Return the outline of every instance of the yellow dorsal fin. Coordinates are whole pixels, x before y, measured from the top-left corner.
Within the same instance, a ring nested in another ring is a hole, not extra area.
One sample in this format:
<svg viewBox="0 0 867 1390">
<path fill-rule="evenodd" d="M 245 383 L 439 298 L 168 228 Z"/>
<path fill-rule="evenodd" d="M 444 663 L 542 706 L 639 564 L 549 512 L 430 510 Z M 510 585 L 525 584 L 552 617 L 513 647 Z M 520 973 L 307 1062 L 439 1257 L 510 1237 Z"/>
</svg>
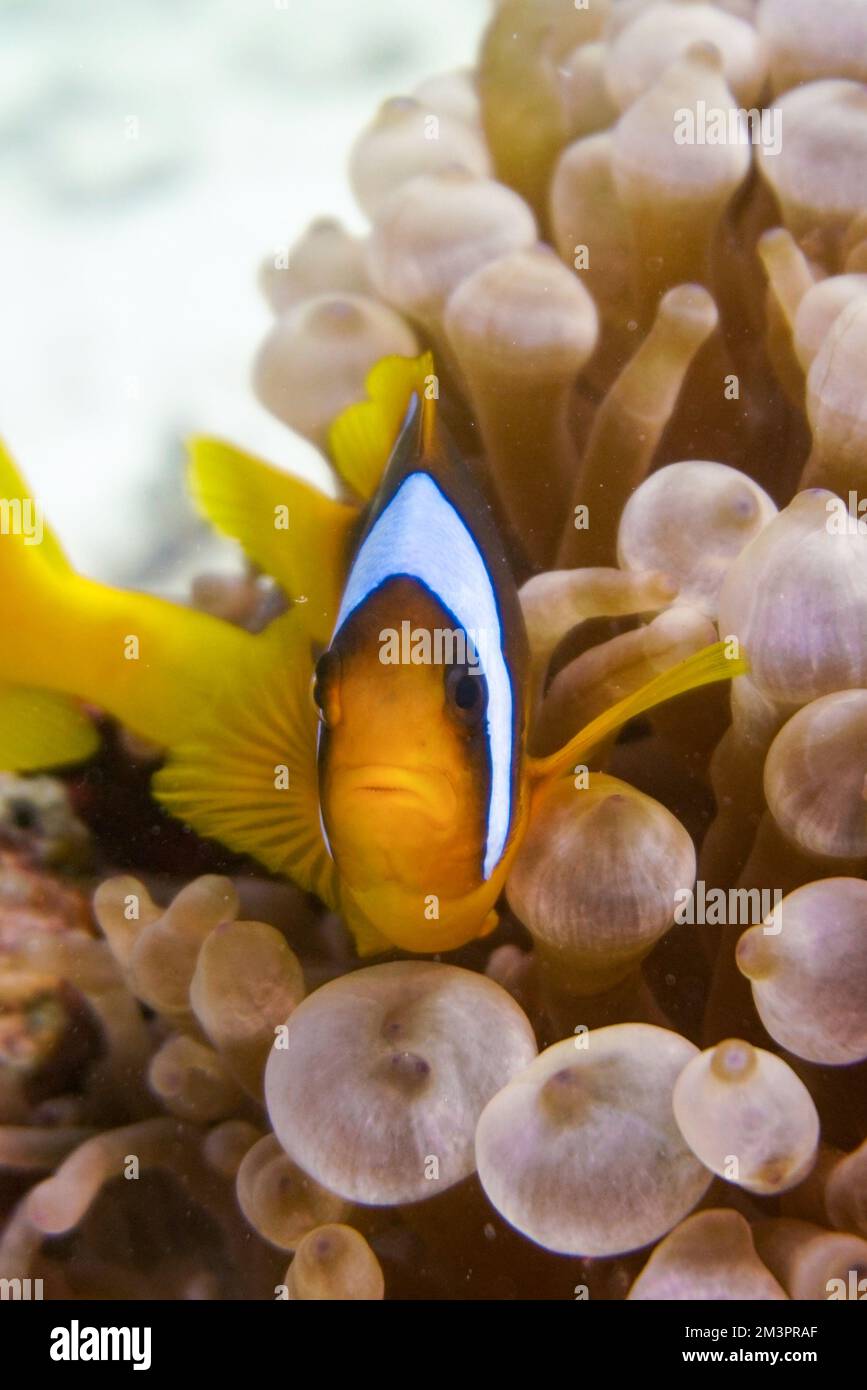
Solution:
<svg viewBox="0 0 867 1390">
<path fill-rule="evenodd" d="M 661 674 L 593 720 L 561 749 L 546 757 L 528 759 L 527 772 L 533 780 L 542 780 L 570 773 L 592 750 L 629 720 L 674 697 L 705 685 L 732 678 L 749 670 L 745 660 L 728 655 L 728 643 L 721 641 L 703 649 Z"/>
<path fill-rule="evenodd" d="M 348 539 L 359 510 L 330 498 L 310 484 L 218 439 L 200 437 L 189 440 L 189 485 L 198 507 L 218 530 L 240 542 L 246 554 L 282 587 L 290 598 L 301 602 L 308 630 L 318 643 L 327 643 L 333 629 L 346 570 Z"/>
<path fill-rule="evenodd" d="M 417 395 L 422 407 L 422 440 L 425 447 L 430 443 L 435 421 L 436 399 L 427 388 L 434 371 L 432 354 L 427 352 L 416 358 L 388 356 L 375 363 L 366 380 L 367 399 L 349 406 L 334 420 L 329 433 L 329 448 L 336 470 L 357 494 L 367 502 L 373 497 L 395 444 L 413 395 Z"/>
</svg>

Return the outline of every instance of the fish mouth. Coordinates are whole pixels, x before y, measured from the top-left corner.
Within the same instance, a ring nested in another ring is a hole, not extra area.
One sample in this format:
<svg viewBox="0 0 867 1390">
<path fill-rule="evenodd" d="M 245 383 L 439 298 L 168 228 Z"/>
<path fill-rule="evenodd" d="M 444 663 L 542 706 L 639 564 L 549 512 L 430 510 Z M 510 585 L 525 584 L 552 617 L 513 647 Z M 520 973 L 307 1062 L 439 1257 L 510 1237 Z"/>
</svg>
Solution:
<svg viewBox="0 0 867 1390">
<path fill-rule="evenodd" d="M 368 764 L 344 769 L 340 779 L 346 792 L 354 795 L 406 803 L 408 807 L 422 809 L 435 820 L 449 821 L 456 811 L 456 798 L 450 779 L 438 769 L 421 766 L 412 767 L 390 764 Z"/>
</svg>

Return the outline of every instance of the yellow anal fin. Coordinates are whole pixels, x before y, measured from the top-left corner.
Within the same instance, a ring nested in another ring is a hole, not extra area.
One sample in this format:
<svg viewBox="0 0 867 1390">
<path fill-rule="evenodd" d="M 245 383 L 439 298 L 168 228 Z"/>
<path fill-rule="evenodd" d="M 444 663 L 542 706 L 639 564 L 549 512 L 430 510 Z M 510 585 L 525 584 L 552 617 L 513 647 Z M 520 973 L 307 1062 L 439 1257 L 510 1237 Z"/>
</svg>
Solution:
<svg viewBox="0 0 867 1390">
<path fill-rule="evenodd" d="M 594 719 L 561 749 L 545 757 L 528 759 L 527 772 L 532 779 L 541 780 L 569 773 L 597 746 L 629 720 L 672 698 L 705 685 L 732 678 L 749 670 L 746 660 L 727 655 L 728 643 L 721 641 L 703 649 L 659 675 Z"/>
<path fill-rule="evenodd" d="M 391 356 L 382 359 L 371 369 L 366 381 L 367 399 L 349 406 L 336 418 L 329 431 L 329 448 L 336 469 L 357 495 L 367 501 L 372 498 L 378 487 L 405 418 L 412 396 L 417 394 L 422 406 L 422 437 L 427 444 L 432 433 L 435 413 L 435 399 L 427 389 L 434 372 L 433 356 L 428 352 L 415 359 Z"/>
<path fill-rule="evenodd" d="M 309 635 L 294 610 L 276 621 L 251 647 L 240 670 L 232 671 L 231 685 L 215 696 L 213 705 L 193 735 L 173 748 L 169 761 L 153 780 L 155 795 L 164 806 L 203 836 L 216 839 L 230 849 L 253 856 L 273 872 L 286 875 L 333 907 L 337 904 L 336 873 L 322 834 L 319 813 L 316 759 L 316 714 L 309 691 L 313 667 Z"/>
<path fill-rule="evenodd" d="M 349 537 L 359 509 L 333 500 L 306 482 L 220 440 L 202 437 L 190 440 L 190 487 L 199 508 L 218 530 L 240 542 L 246 554 L 304 608 L 304 621 L 316 641 L 324 644 L 330 639 L 346 570 Z"/>
<path fill-rule="evenodd" d="M 0 685 L 0 770 L 26 772 L 78 763 L 90 757 L 99 746 L 99 736 L 95 726 L 75 700 L 54 692 Z"/>
<path fill-rule="evenodd" d="M 340 900 L 339 910 L 353 938 L 358 956 L 364 958 L 386 953 L 394 950 L 394 944 L 377 929 L 357 908 L 350 898 Z"/>
</svg>

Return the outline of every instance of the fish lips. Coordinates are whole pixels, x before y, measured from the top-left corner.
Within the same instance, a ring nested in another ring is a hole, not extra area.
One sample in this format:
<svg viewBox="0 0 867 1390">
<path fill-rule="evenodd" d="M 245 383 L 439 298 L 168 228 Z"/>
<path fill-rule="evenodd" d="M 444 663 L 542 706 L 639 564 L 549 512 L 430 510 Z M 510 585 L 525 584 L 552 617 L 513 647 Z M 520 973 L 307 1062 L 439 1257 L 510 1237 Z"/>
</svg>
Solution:
<svg viewBox="0 0 867 1390">
<path fill-rule="evenodd" d="M 437 824 L 447 825 L 452 823 L 457 812 L 457 798 L 451 782 L 447 775 L 436 768 L 376 763 L 344 768 L 337 772 L 334 779 L 335 791 L 339 786 L 339 795 L 365 800 L 372 809 L 380 800 L 384 807 L 391 804 L 422 812 Z"/>
</svg>

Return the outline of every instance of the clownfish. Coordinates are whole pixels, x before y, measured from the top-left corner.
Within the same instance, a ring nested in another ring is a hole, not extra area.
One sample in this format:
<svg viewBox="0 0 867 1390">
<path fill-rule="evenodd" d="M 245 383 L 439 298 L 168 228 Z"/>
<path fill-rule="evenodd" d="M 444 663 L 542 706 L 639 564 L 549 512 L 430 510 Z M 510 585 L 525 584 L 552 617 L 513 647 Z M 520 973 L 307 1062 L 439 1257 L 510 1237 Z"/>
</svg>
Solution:
<svg viewBox="0 0 867 1390">
<path fill-rule="evenodd" d="M 298 601 L 258 635 L 160 598 L 113 589 L 75 574 L 46 524 L 39 546 L 9 529 L 0 536 L 0 766 L 21 772 L 83 760 L 96 748 L 97 733 L 83 706 L 95 704 L 167 751 L 152 787 L 161 804 L 199 833 L 256 858 L 269 870 L 290 877 L 343 915 L 363 955 L 396 946 L 415 953 L 451 950 L 494 928 L 499 898 L 537 793 L 551 777 L 563 776 L 627 720 L 672 696 L 746 670 L 718 644 L 688 659 L 604 713 L 555 754 L 538 759 L 527 752 L 529 657 L 520 601 L 489 502 L 439 420 L 432 358 L 385 358 L 369 374 L 366 400 L 346 408 L 331 427 L 330 446 L 335 466 L 359 502 L 333 500 L 314 487 L 218 440 L 198 439 L 191 444 L 190 485 L 197 503 L 216 528 L 240 542 L 249 558 Z M 0 495 L 36 506 L 10 458 L 0 450 Z"/>
</svg>

